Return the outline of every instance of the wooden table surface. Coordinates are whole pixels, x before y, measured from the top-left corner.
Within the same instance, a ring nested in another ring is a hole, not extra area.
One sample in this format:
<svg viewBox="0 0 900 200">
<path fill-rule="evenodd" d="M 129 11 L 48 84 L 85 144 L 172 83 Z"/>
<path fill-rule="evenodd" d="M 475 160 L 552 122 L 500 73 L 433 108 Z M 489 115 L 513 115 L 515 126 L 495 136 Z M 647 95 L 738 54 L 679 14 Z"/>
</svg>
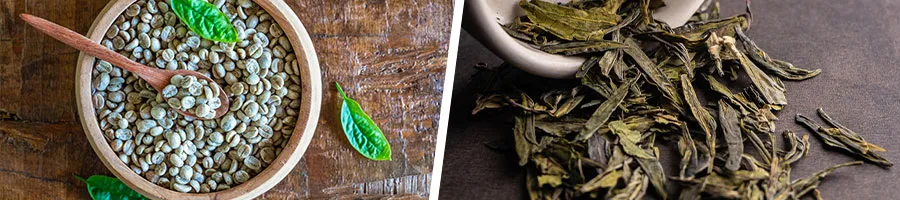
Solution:
<svg viewBox="0 0 900 200">
<path fill-rule="evenodd" d="M 320 0 L 287 0 L 311 34 L 321 65 L 324 89 L 322 112 L 316 134 L 305 155 L 296 168 L 278 185 L 262 196 L 266 199 L 325 198 L 422 198 L 428 195 L 431 176 L 452 14 L 452 0 L 350 0 L 342 1 Z M 107 0 L 4 0 L 0 2 L 0 186 L 0 199 L 79 199 L 88 198 L 87 187 L 72 176 L 110 175 L 89 145 L 76 114 L 74 92 L 75 63 L 78 52 L 29 27 L 16 17 L 20 13 L 28 13 L 45 18 L 84 34 Z M 349 95 L 357 100 L 384 131 L 392 146 L 393 161 L 376 162 L 365 159 L 350 146 L 340 128 L 339 115 L 340 103 L 333 84 L 339 81 Z"/>
</svg>

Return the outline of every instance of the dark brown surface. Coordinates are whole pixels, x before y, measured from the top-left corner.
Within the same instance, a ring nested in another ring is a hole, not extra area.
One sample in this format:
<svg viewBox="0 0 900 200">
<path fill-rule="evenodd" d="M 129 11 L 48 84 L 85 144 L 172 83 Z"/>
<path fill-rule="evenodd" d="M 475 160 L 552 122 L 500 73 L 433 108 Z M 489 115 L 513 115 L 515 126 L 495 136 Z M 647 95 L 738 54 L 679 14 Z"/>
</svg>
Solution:
<svg viewBox="0 0 900 200">
<path fill-rule="evenodd" d="M 427 196 L 431 174 L 449 37 L 452 8 L 452 0 L 315 1 L 287 0 L 287 4 L 295 11 L 310 33 L 319 58 L 323 77 L 323 93 L 322 112 L 316 134 L 303 158 L 294 170 L 279 184 L 262 196 L 266 199 L 323 198 L 372 198 L 377 197 L 420 198 Z M 17 17 L 18 13 L 29 13 L 49 20 L 83 34 L 109 0 L 0 0 L 0 199 L 83 199 L 88 197 L 86 187 L 71 175 L 87 176 L 97 174 L 111 175 L 91 150 L 77 117 L 74 99 L 74 75 L 77 51 L 29 27 Z M 333 84 L 338 80 L 349 95 L 357 100 L 383 130 L 393 149 L 393 161 L 383 162 L 370 161 L 353 150 L 340 129 L 338 115 L 340 103 Z"/>
<path fill-rule="evenodd" d="M 793 122 L 794 115 L 798 113 L 815 117 L 815 108 L 822 107 L 834 118 L 859 133 L 869 141 L 888 149 L 883 155 L 894 162 L 900 162 L 900 108 L 900 19 L 900 1 L 835 1 L 801 0 L 795 1 L 753 0 L 754 17 L 749 36 L 773 57 L 789 61 L 802 68 L 820 68 L 824 71 L 820 76 L 803 82 L 786 82 L 788 104 L 785 110 L 779 113 L 778 130 L 793 130 L 803 135 L 809 132 Z M 515 153 L 498 153 L 487 148 L 485 144 L 512 140 L 512 121 L 488 114 L 470 115 L 474 99 L 470 91 L 470 76 L 476 71 L 471 67 L 479 62 L 491 66 L 500 65 L 501 61 L 464 32 L 461 36 L 455 80 L 440 194 L 443 199 L 526 199 L 523 172 L 517 165 Z M 900 191 L 900 174 L 870 164 L 838 170 L 825 179 L 820 188 L 825 199 L 896 199 Z M 808 156 L 793 166 L 792 179 L 797 179 L 829 166 L 854 160 L 845 154 L 824 149 L 822 142 L 816 138 L 810 138 L 812 145 Z M 743 11 L 743 1 L 722 1 L 723 17 Z"/>
</svg>

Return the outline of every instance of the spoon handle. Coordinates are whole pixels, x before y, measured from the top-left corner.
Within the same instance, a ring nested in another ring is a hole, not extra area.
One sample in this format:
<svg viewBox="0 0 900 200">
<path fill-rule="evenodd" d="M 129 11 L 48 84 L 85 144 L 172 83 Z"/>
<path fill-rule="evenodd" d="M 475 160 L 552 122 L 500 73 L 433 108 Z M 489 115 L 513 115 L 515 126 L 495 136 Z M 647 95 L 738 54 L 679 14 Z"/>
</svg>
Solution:
<svg viewBox="0 0 900 200">
<path fill-rule="evenodd" d="M 148 67 L 134 61 L 99 44 L 92 41 L 78 33 L 54 23 L 32 15 L 22 13 L 19 17 L 38 30 L 64 43 L 89 55 L 99 58 L 119 67 L 138 75 L 150 84 L 155 86 L 160 85 L 166 85 L 168 77 L 164 77 L 164 73 L 160 70 Z"/>
</svg>

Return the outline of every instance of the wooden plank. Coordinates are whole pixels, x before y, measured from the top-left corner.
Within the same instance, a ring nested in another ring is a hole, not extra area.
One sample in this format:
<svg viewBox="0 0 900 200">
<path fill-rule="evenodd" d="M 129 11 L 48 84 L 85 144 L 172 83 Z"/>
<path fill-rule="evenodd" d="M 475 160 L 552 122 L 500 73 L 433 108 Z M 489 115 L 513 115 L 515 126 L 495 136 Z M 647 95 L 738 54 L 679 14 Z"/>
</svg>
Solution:
<svg viewBox="0 0 900 200">
<path fill-rule="evenodd" d="M 87 176 L 93 174 L 109 174 L 106 168 L 100 163 L 99 159 L 94 153 L 78 124 L 69 122 L 53 123 L 3 120 L 0 124 L 0 158 L 9 162 L 0 162 L 0 183 L 5 185 L 0 191 L 1 196 L 11 195 L 12 199 L 18 199 L 28 197 L 34 197 L 40 199 L 64 198 L 66 199 L 87 197 L 85 185 L 74 179 L 73 175 Z"/>
<path fill-rule="evenodd" d="M 432 166 L 452 12 L 452 0 L 313 1 L 287 0 L 289 4 L 310 32 L 320 60 L 325 88 L 322 113 L 316 135 L 306 154 L 295 169 L 278 185 L 261 197 L 265 199 L 310 198 L 367 199 L 373 198 L 418 199 L 427 196 Z M 110 174 L 90 148 L 79 124 L 74 106 L 74 74 L 77 51 L 29 28 L 16 16 L 24 11 L 47 19 L 85 34 L 96 14 L 109 1 L 103 0 L 39 1 L 12 0 L 0 2 L 0 159 L 13 161 L 0 163 L 0 197 L 16 199 L 25 198 L 53 199 L 87 198 L 85 185 L 75 180 L 72 175 Z M 338 80 L 384 130 L 394 153 L 392 161 L 378 162 L 367 160 L 351 148 L 339 126 L 337 111 L 340 105 L 332 84 Z"/>
<path fill-rule="evenodd" d="M 390 182 L 395 177 L 419 176 L 431 173 L 440 100 L 447 50 L 452 12 L 451 1 L 350 1 L 334 4 L 318 1 L 294 1 L 291 5 L 295 11 L 305 10 L 310 12 L 297 12 L 302 21 L 308 26 L 319 55 L 326 87 L 323 109 L 317 134 L 310 146 L 304 161 L 309 170 L 307 174 L 310 197 L 325 197 L 331 194 L 342 194 L 371 192 L 384 194 L 384 188 L 371 186 L 372 191 L 360 190 L 358 183 Z M 339 101 L 332 84 L 338 80 L 350 96 L 356 99 L 384 131 L 395 153 L 392 162 L 376 162 L 367 160 L 353 150 L 340 130 L 337 112 Z M 425 190 L 412 192 L 427 196 L 427 183 L 404 182 L 402 184 L 416 184 Z M 334 8 L 330 9 L 313 9 L 317 7 Z"/>
</svg>

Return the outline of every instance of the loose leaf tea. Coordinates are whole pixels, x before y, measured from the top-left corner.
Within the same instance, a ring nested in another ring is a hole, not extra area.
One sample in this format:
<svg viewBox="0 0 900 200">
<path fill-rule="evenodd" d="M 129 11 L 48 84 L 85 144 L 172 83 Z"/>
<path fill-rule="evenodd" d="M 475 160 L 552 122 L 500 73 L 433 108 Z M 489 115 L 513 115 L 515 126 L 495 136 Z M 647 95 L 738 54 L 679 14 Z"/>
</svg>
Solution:
<svg viewBox="0 0 900 200">
<path fill-rule="evenodd" d="M 829 146 L 843 150 L 843 151 L 859 157 L 874 164 L 884 167 L 891 167 L 893 164 L 889 161 L 875 152 L 884 152 L 886 150 L 879 146 L 866 142 L 863 138 L 853 131 L 845 127 L 837 122 L 825 113 L 823 109 L 820 108 L 817 110 L 820 117 L 827 123 L 835 127 L 836 128 L 826 128 L 817 124 L 810 119 L 802 115 L 798 114 L 796 117 L 796 121 L 810 129 Z"/>
<path fill-rule="evenodd" d="M 809 177 L 798 180 L 791 183 L 791 187 L 798 191 L 795 192 L 796 196 L 802 196 L 813 190 L 816 190 L 818 185 L 824 177 L 831 173 L 838 168 L 849 166 L 862 164 L 862 161 L 857 161 L 853 162 L 850 162 L 833 166 L 822 170 L 816 173 Z"/>
<path fill-rule="evenodd" d="M 526 187 L 531 199 L 646 199 L 648 194 L 665 200 L 669 197 L 683 199 L 717 198 L 732 199 L 798 199 L 806 196 L 819 197 L 818 186 L 823 178 L 837 169 L 862 163 L 852 162 L 831 166 L 811 176 L 791 181 L 791 166 L 809 153 L 809 136 L 787 131 L 776 133 L 775 116 L 787 103 L 783 81 L 798 81 L 816 77 L 822 70 L 801 69 L 788 62 L 771 58 L 744 33 L 750 26 L 749 0 L 747 14 L 719 19 L 718 2 L 708 0 L 686 25 L 675 28 L 651 18 L 650 13 L 665 4 L 659 0 L 629 0 L 575 1 L 565 4 L 523 0 L 519 4 L 525 15 L 503 26 L 510 35 L 547 53 L 583 56 L 587 59 L 576 74 L 578 81 L 556 80 L 540 85 L 529 84 L 510 75 L 507 64 L 482 83 L 484 91 L 477 95 L 474 113 L 513 107 L 513 140 L 520 165 L 526 169 Z M 891 163 L 875 153 L 886 150 L 864 140 L 859 135 L 833 120 L 820 110 L 820 116 L 834 128 L 824 128 L 799 114 L 797 121 L 807 126 L 828 145 L 848 152 L 880 166 L 891 167 Z M 665 173 L 659 161 L 660 151 L 656 144 L 673 145 L 679 156 L 677 171 Z M 666 188 L 677 188 L 678 193 L 669 195 Z M 782 137 L 784 145 L 776 144 L 776 137 Z"/>
<path fill-rule="evenodd" d="M 196 33 L 200 36 L 206 39 L 222 42 L 236 42 L 240 41 L 237 31 L 230 21 L 228 17 L 218 9 L 215 5 L 211 4 L 204 0 L 171 0 L 170 3 L 173 11 L 183 23 L 187 25 L 190 30 Z"/>
<path fill-rule="evenodd" d="M 725 168 L 730 171 L 736 171 L 740 168 L 740 163 L 743 152 L 743 141 L 740 128 L 739 114 L 733 107 L 723 100 L 719 100 L 718 103 L 719 110 L 718 115 L 719 124 L 726 141 L 727 153 Z"/>
<path fill-rule="evenodd" d="M 86 179 L 76 176 L 75 177 L 86 184 L 90 195 L 95 200 L 125 200 L 134 199 L 139 200 L 148 199 L 130 188 L 119 180 L 115 178 L 101 175 L 94 175 Z"/>
<path fill-rule="evenodd" d="M 640 76 L 633 77 L 631 81 L 627 81 L 627 83 L 620 86 L 614 92 L 610 97 L 603 102 L 591 116 L 586 123 L 584 129 L 581 133 L 577 138 L 579 140 L 585 140 L 592 136 L 592 134 L 598 130 L 602 125 L 606 123 L 609 118 L 613 113 L 614 109 L 623 101 L 627 94 L 632 84 L 637 81 Z"/>
<path fill-rule="evenodd" d="M 334 83 L 342 99 L 341 118 L 342 127 L 351 145 L 360 153 L 364 156 L 373 160 L 391 160 L 391 148 L 389 143 L 378 126 L 362 109 L 356 101 L 346 96 L 346 95 L 338 83 Z"/>
</svg>

